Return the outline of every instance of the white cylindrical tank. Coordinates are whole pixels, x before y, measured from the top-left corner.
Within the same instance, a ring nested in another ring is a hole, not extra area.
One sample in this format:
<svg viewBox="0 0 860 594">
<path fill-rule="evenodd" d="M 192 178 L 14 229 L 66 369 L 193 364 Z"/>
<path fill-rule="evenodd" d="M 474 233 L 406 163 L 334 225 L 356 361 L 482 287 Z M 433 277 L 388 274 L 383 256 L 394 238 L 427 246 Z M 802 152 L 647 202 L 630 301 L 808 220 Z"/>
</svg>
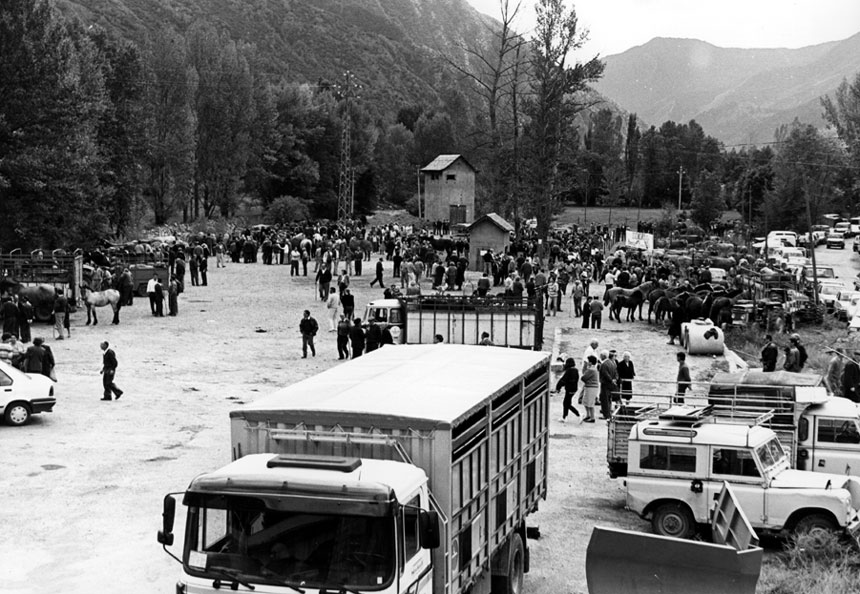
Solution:
<svg viewBox="0 0 860 594">
<path fill-rule="evenodd" d="M 682 331 L 683 343 L 688 354 L 693 355 L 722 355 L 724 351 L 724 334 L 723 330 L 713 324 L 710 319 L 698 319 L 682 325 Z"/>
</svg>

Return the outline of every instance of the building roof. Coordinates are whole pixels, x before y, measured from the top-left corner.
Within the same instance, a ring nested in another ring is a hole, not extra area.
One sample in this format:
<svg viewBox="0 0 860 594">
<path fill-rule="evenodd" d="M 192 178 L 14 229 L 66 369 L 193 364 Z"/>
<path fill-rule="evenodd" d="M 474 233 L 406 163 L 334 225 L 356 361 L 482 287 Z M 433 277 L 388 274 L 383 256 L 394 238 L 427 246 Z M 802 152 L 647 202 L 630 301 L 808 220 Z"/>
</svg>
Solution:
<svg viewBox="0 0 860 594">
<path fill-rule="evenodd" d="M 509 232 L 515 232 L 514 226 L 513 226 L 499 215 L 495 213 L 489 213 L 478 218 L 467 227 L 471 230 L 474 227 L 486 221 L 491 222 L 504 231 Z"/>
<path fill-rule="evenodd" d="M 438 156 L 426 166 L 419 171 L 430 172 L 443 171 L 449 167 L 458 160 L 462 160 L 470 168 L 474 170 L 474 168 L 462 155 L 456 154 L 443 154 Z"/>
</svg>

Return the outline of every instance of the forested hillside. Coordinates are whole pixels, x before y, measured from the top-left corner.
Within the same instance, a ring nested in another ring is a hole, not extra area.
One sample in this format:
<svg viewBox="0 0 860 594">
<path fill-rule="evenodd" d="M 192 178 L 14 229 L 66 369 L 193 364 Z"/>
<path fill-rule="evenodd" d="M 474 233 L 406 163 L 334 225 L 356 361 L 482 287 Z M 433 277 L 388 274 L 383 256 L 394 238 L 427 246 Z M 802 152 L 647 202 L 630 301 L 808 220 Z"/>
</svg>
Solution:
<svg viewBox="0 0 860 594">
<path fill-rule="evenodd" d="M 345 70 L 351 70 L 363 88 L 362 93 L 374 113 L 396 110 L 401 104 L 435 101 L 441 87 L 450 76 L 440 55 L 456 54 L 462 61 L 468 58 L 459 48 L 467 43 L 489 46 L 491 42 L 491 19 L 477 12 L 464 0 L 59 0 L 58 5 L 66 16 L 76 15 L 86 23 L 95 23 L 142 46 L 157 32 L 168 26 L 181 34 L 200 22 L 208 23 L 231 39 L 253 44 L 261 65 L 259 74 L 273 80 L 311 83 L 338 80 Z"/>
</svg>

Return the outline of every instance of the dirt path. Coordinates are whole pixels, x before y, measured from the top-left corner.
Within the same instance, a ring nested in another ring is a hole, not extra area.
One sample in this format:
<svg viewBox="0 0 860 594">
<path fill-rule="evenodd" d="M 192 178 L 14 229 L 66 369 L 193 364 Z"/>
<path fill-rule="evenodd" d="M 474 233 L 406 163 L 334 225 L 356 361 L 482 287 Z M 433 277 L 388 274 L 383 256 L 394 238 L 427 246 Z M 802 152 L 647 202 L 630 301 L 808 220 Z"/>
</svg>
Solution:
<svg viewBox="0 0 860 594">
<path fill-rule="evenodd" d="M 194 475 L 229 462 L 229 410 L 338 363 L 334 336 L 328 332 L 322 301 L 315 300 L 311 277 L 290 279 L 288 267 L 232 264 L 225 269 L 210 269 L 210 287 L 190 287 L 181 297 L 179 318 L 152 318 L 146 299 L 136 299 L 134 307 L 123 309 L 121 326 L 84 327 L 85 313 L 72 315 L 73 339 L 51 342 L 49 328 L 36 326 L 34 335 L 45 335 L 54 349 L 59 380 L 56 413 L 35 416 L 33 424 L 23 428 L 0 427 L 0 517 L 8 535 L 0 541 L 0 591 L 19 594 L 46 593 L 85 594 L 105 586 L 127 594 L 171 593 L 181 568 L 156 543 L 163 494 L 183 490 Z M 552 397 L 550 458 L 550 494 L 532 523 L 541 525 L 542 539 L 532 542 L 532 572 L 526 576 L 526 593 L 585 592 L 585 547 L 595 524 L 646 529 L 647 525 L 625 509 L 621 482 L 608 479 L 605 462 L 606 425 L 560 424 L 561 396 Z M 576 326 L 569 338 L 571 354 L 579 357 L 592 335 L 605 347 L 631 351 L 640 378 L 671 379 L 675 374 L 675 347 L 665 346 L 665 335 L 640 322 L 622 325 L 606 321 L 602 331 L 582 331 L 566 310 L 546 324 L 547 351 L 551 350 L 556 327 Z M 126 394 L 118 402 L 101 402 L 99 342 L 109 340 L 119 359 L 117 382 Z M 310 308 L 321 325 L 317 357 L 302 360 L 297 325 L 304 308 Z M 352 279 L 357 313 L 382 291 L 369 288 L 370 275 Z M 692 358 L 693 375 L 711 365 L 711 358 Z"/>
</svg>

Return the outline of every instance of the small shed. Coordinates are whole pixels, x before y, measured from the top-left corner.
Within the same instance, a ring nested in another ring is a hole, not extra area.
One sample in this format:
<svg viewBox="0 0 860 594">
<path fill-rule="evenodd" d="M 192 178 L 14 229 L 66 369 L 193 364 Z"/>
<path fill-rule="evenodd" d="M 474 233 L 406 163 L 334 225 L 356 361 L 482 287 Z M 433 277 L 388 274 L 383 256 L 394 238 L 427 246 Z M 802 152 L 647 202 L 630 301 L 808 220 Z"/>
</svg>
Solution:
<svg viewBox="0 0 860 594">
<path fill-rule="evenodd" d="M 494 254 L 503 252 L 509 247 L 511 239 L 511 233 L 514 232 L 514 227 L 499 215 L 495 213 L 490 213 L 480 217 L 469 226 L 469 243 L 470 263 L 474 270 L 483 270 L 483 257 L 486 251 L 491 249 Z"/>
<path fill-rule="evenodd" d="M 474 219 L 476 170 L 472 166 L 461 154 L 442 154 L 420 170 L 423 175 L 424 187 L 424 206 L 423 218 L 430 221 L 447 221 L 451 224 L 470 223 Z"/>
</svg>

